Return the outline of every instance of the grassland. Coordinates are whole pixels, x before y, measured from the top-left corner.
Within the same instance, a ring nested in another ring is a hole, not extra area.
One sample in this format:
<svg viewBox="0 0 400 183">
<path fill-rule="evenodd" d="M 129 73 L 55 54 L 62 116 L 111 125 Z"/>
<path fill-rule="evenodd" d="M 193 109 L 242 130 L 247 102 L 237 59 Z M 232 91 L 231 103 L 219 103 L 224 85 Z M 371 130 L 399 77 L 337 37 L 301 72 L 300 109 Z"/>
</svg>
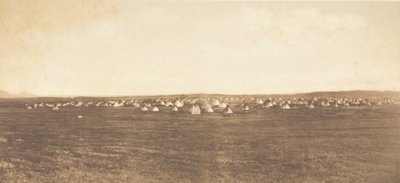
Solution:
<svg viewBox="0 0 400 183">
<path fill-rule="evenodd" d="M 367 106 L 346 108 L 326 108 L 285 110 L 275 109 L 259 109 L 246 113 L 236 113 L 229 116 L 218 113 L 193 116 L 184 111 L 177 113 L 169 112 L 144 112 L 132 107 L 110 108 L 103 107 L 65 108 L 59 111 L 51 111 L 45 108 L 29 111 L 22 107 L 7 107 L 0 106 L 0 182 L 398 182 L 400 178 L 400 105 Z M 76 117 L 82 115 L 81 119 Z"/>
</svg>

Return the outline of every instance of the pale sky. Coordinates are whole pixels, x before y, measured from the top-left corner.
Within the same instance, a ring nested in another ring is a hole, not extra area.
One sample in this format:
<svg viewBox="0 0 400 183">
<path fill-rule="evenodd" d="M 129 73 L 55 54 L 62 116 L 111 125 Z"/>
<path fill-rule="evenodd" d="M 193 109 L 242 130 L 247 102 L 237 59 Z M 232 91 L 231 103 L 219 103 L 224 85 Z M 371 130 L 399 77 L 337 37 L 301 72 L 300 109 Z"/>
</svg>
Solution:
<svg viewBox="0 0 400 183">
<path fill-rule="evenodd" d="M 0 0 L 0 90 L 16 93 L 24 90 L 37 95 L 137 95 L 201 93 L 255 94 L 308 92 L 313 91 L 366 89 L 371 90 L 400 90 L 400 2 L 386 3 L 299 3 L 244 2 L 240 3 L 217 2 L 162 2 L 142 3 L 130 1 L 66 0 L 49 1 L 45 0 Z"/>
</svg>

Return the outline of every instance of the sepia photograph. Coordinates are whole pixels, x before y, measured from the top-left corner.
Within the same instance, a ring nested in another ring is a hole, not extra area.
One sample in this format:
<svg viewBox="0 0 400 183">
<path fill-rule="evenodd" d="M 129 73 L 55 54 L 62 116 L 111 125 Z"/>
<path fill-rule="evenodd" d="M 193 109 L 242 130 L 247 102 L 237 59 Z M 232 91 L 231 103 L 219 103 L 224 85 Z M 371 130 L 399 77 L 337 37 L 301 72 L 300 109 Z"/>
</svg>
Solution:
<svg viewBox="0 0 400 183">
<path fill-rule="evenodd" d="M 237 183 L 326 183 L 347 182 L 400 183 L 400 1 L 281 1 L 141 1 L 119 0 L 0 0 L 0 183 Z"/>
</svg>

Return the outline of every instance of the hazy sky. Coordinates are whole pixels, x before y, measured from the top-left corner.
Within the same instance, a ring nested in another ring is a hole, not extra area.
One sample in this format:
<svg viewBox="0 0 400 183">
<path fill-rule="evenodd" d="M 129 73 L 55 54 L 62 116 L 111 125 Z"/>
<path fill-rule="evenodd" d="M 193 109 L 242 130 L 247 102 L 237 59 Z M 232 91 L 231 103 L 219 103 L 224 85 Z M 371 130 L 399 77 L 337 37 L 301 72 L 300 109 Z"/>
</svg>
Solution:
<svg viewBox="0 0 400 183">
<path fill-rule="evenodd" d="M 24 1 L 0 0 L 0 90 L 16 93 L 23 90 L 39 95 L 137 95 L 191 93 L 286 93 L 327 90 L 350 90 L 357 89 L 400 90 L 400 3 L 291 3 L 245 2 L 241 3 L 187 2 L 140 3 L 131 1 L 65 0 L 50 1 L 46 0 L 28 0 Z"/>
</svg>

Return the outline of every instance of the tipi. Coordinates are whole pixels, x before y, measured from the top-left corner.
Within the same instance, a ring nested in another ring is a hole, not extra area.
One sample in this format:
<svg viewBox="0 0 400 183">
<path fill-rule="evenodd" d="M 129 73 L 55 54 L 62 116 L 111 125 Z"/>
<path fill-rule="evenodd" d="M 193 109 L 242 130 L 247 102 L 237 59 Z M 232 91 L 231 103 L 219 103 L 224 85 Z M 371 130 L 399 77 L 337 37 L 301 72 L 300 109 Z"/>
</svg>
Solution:
<svg viewBox="0 0 400 183">
<path fill-rule="evenodd" d="M 232 114 L 233 112 L 229 106 L 230 105 L 227 105 L 224 111 L 224 114 Z"/>
<path fill-rule="evenodd" d="M 213 113 L 214 111 L 210 105 L 208 104 L 207 104 L 204 109 L 205 109 L 205 111 L 209 113 Z"/>
<path fill-rule="evenodd" d="M 144 105 L 141 109 L 141 111 L 148 111 L 148 108 L 145 106 Z"/>
<path fill-rule="evenodd" d="M 243 112 L 249 112 L 250 110 L 249 106 L 248 106 L 246 103 L 242 109 Z"/>
<path fill-rule="evenodd" d="M 201 114 L 201 110 L 199 105 L 198 104 L 194 104 L 191 109 L 191 114 L 194 115 L 200 115 Z"/>
<path fill-rule="evenodd" d="M 152 111 L 155 112 L 159 112 L 159 108 L 156 106 L 152 108 Z"/>
<path fill-rule="evenodd" d="M 290 107 L 288 103 L 284 103 L 281 107 L 283 109 L 290 109 Z"/>
</svg>

